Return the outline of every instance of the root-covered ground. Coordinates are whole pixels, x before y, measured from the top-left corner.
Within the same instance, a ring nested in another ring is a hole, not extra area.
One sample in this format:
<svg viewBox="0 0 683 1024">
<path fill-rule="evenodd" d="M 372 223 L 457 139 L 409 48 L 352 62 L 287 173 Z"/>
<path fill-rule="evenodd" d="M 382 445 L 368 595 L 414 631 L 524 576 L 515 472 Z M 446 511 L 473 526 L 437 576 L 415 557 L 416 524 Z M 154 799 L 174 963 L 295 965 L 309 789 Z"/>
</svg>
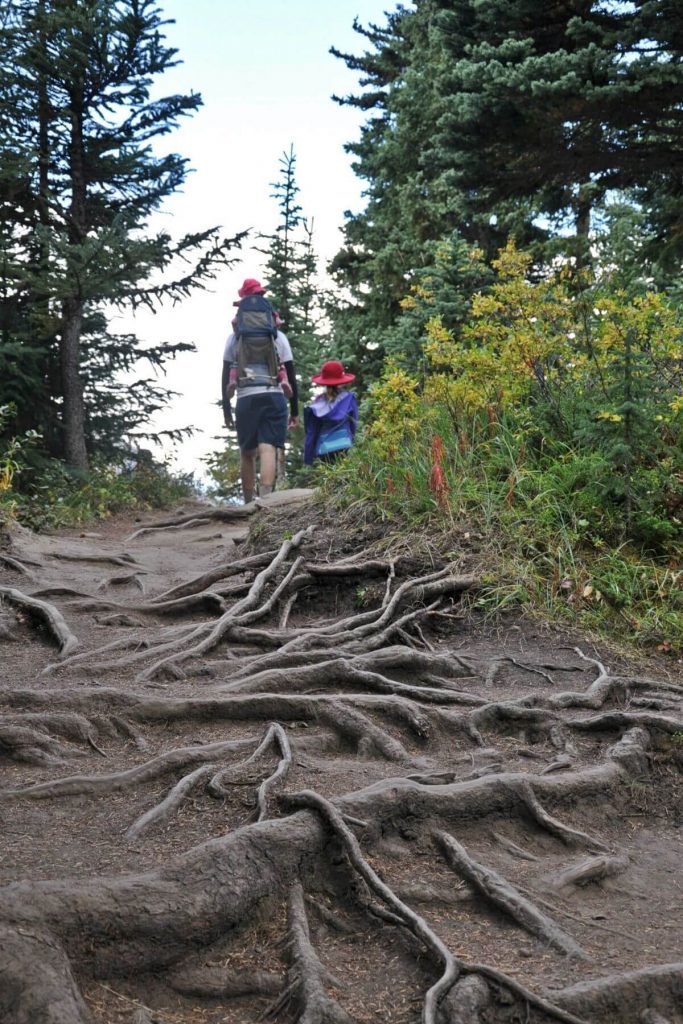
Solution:
<svg viewBox="0 0 683 1024">
<path fill-rule="evenodd" d="M 479 585 L 477 571 L 465 562 L 421 558 L 408 544 L 374 543 L 328 523 L 313 529 L 319 511 L 307 495 L 286 491 L 256 510 L 193 508 L 164 521 L 111 524 L 92 533 L 45 536 L 14 530 L 0 553 L 0 1020 L 5 1024 L 219 1024 L 264 1020 L 313 1024 L 543 1024 L 556 1021 L 607 1024 L 683 1024 L 683 676 L 677 663 L 644 665 L 523 619 L 487 627 L 466 611 Z"/>
</svg>

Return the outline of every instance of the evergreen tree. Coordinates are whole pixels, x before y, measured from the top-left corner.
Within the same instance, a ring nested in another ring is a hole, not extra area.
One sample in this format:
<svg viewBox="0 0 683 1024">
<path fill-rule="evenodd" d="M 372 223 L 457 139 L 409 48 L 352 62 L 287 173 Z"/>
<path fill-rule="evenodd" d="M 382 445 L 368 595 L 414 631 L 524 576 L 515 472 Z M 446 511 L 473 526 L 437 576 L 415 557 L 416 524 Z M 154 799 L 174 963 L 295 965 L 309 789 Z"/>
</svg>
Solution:
<svg viewBox="0 0 683 1024">
<path fill-rule="evenodd" d="M 121 434 L 131 434 L 167 397 L 154 381 L 143 378 L 131 385 L 116 384 L 117 372 L 131 368 L 142 354 L 157 368 L 182 346 L 158 346 L 144 351 L 135 337 L 110 334 L 102 311 L 109 304 L 130 308 L 184 298 L 212 277 L 238 239 L 222 240 L 214 228 L 173 240 L 167 232 L 150 232 L 149 219 L 166 197 L 182 186 L 188 171 L 187 161 L 176 154 L 157 155 L 150 143 L 167 134 L 202 103 L 197 94 L 151 98 L 157 77 L 176 63 L 176 51 L 164 45 L 162 15 L 154 0 L 9 0 L 1 40 L 3 66 L 9 70 L 0 95 L 1 115 L 20 159 L 10 160 L 4 146 L 0 152 L 0 194 L 4 266 L 2 362 L 9 373 L 0 387 L 0 401 L 5 401 L 5 391 L 32 379 L 41 401 L 33 404 L 33 424 L 45 432 L 53 450 L 75 468 L 87 469 L 89 453 L 123 446 Z"/>
<path fill-rule="evenodd" d="M 647 212 L 652 254 L 673 268 L 683 249 L 679 209 L 683 146 L 678 128 L 683 94 L 683 9 L 671 0 L 625 4 L 609 0 L 555 0 L 540 7 L 535 0 L 417 0 L 413 8 L 397 7 L 383 26 L 355 27 L 371 49 L 359 56 L 332 51 L 361 76 L 361 94 L 338 99 L 369 114 L 358 141 L 348 144 L 356 172 L 366 184 L 364 211 L 347 215 L 344 245 L 331 267 L 345 302 L 337 302 L 333 329 L 365 379 L 376 377 L 386 352 L 400 343 L 395 330 L 401 304 L 418 274 L 428 271 L 440 242 L 456 231 L 465 242 L 480 247 L 489 260 L 511 233 L 543 265 L 558 251 L 588 259 L 592 213 L 616 193 L 627 194 Z"/>
<path fill-rule="evenodd" d="M 454 187 L 468 195 L 474 212 L 507 214 L 519 203 L 560 226 L 571 220 L 578 240 L 577 255 L 587 257 L 591 208 L 611 191 L 635 188 L 654 210 L 662 204 L 654 189 L 671 190 L 683 172 L 683 146 L 678 129 L 683 92 L 680 40 L 683 29 L 683 9 L 674 4 L 643 2 L 628 4 L 587 0 L 555 0 L 540 9 L 534 0 L 489 0 L 485 3 L 454 4 L 451 0 L 435 0 L 437 27 L 445 55 L 435 84 L 444 97 L 444 107 L 427 157 Z M 468 11 L 471 43 L 463 53 L 461 27 L 463 6 Z"/>
<path fill-rule="evenodd" d="M 310 376 L 318 369 L 322 347 L 321 329 L 322 315 L 317 286 L 317 258 L 314 246 L 313 222 L 305 219 L 298 198 L 300 190 L 296 178 L 296 155 L 293 146 L 280 157 L 280 177 L 272 185 L 273 191 L 271 195 L 277 202 L 279 210 L 279 221 L 273 234 L 259 236 L 268 245 L 257 250 L 267 257 L 265 267 L 265 280 L 274 305 L 279 312 L 292 347 L 302 401 L 306 401 L 310 391 Z"/>
<path fill-rule="evenodd" d="M 388 16 L 385 28 L 373 25 L 366 29 L 355 23 L 354 27 L 374 49 L 359 57 L 331 50 L 353 70 L 361 73 L 362 94 L 336 99 L 371 113 L 357 142 L 345 147 L 355 158 L 353 168 L 366 183 L 366 206 L 359 214 L 347 214 L 344 246 L 332 262 L 331 270 L 345 300 L 337 302 L 333 320 L 336 345 L 358 369 L 361 386 L 377 378 L 387 350 L 396 351 L 394 327 L 416 275 L 433 267 L 438 239 L 450 239 L 454 231 L 492 256 L 502 239 L 501 231 L 486 216 L 472 217 L 464 196 L 448 182 L 425 160 L 435 128 L 443 111 L 443 97 L 435 82 L 444 56 L 443 45 L 435 24 L 436 9 L 430 0 L 412 10 L 400 6 Z M 468 39 L 463 21 L 461 45 L 465 49 Z"/>
<path fill-rule="evenodd" d="M 486 288 L 492 276 L 482 259 L 482 252 L 466 243 L 456 231 L 451 238 L 427 245 L 428 261 L 426 267 L 416 269 L 409 293 L 401 302 L 402 312 L 395 325 L 386 334 L 383 347 L 387 355 L 396 363 L 404 366 L 416 375 L 425 362 L 424 346 L 429 340 L 428 330 L 437 320 L 442 328 L 453 338 L 457 338 L 470 317 L 472 296 Z"/>
<path fill-rule="evenodd" d="M 280 175 L 277 181 L 271 184 L 273 191 L 270 196 L 276 200 L 279 210 L 279 222 L 274 234 L 260 237 L 268 243 L 267 248 L 258 250 L 267 256 L 266 268 L 268 287 L 283 321 L 289 326 L 291 318 L 299 262 L 295 235 L 302 222 L 302 209 L 297 198 L 300 190 L 295 178 L 296 166 L 296 155 L 292 144 L 290 149 L 280 157 Z"/>
</svg>

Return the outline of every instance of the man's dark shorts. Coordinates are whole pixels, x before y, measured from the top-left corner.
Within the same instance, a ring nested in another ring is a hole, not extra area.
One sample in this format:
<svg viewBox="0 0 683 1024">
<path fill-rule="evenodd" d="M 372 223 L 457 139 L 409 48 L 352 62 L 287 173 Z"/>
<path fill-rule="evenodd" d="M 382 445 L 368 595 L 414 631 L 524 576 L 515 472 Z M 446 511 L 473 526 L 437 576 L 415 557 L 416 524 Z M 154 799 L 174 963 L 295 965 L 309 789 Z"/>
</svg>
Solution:
<svg viewBox="0 0 683 1024">
<path fill-rule="evenodd" d="M 236 405 L 236 420 L 238 443 L 241 451 L 250 451 L 255 449 L 262 443 L 281 448 L 285 447 L 287 432 L 288 415 L 287 402 L 284 395 L 281 391 L 270 393 L 262 393 L 238 398 Z"/>
</svg>

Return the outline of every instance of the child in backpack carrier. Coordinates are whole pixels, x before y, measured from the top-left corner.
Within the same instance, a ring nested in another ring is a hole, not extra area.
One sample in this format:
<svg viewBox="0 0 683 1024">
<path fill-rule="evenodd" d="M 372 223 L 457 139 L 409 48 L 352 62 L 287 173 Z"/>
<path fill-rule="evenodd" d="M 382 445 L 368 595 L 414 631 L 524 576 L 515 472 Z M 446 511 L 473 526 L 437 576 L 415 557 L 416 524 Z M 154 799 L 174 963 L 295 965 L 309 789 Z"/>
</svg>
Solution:
<svg viewBox="0 0 683 1024">
<path fill-rule="evenodd" d="M 278 367 L 277 380 L 284 394 L 288 399 L 292 397 L 292 389 L 289 382 L 286 370 L 281 361 L 278 361 Z M 232 398 L 237 388 L 239 375 L 239 370 L 237 366 L 233 366 L 230 370 L 229 377 L 229 384 L 227 392 L 228 399 Z M 275 312 L 275 320 L 278 330 L 283 326 L 283 322 L 280 317 L 279 313 Z M 236 317 L 231 320 L 231 325 L 234 333 L 237 325 L 237 319 Z"/>
<path fill-rule="evenodd" d="M 311 466 L 315 460 L 332 463 L 344 452 L 352 447 L 357 427 L 358 409 L 356 394 L 342 390 L 345 385 L 355 380 L 355 375 L 346 373 L 342 363 L 336 360 L 331 360 L 324 363 L 319 374 L 312 377 L 313 383 L 323 386 L 326 390 L 304 409 L 305 440 L 304 445 L 304 463 Z"/>
</svg>

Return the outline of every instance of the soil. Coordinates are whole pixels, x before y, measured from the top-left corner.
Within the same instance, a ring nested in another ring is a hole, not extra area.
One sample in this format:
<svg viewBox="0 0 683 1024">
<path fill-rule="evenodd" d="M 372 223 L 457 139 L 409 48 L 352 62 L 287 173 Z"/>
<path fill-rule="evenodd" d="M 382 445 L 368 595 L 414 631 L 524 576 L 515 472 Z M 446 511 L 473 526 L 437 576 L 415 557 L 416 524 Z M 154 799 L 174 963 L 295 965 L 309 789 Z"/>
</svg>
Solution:
<svg viewBox="0 0 683 1024">
<path fill-rule="evenodd" d="M 477 556 L 389 532 L 382 523 L 332 523 L 311 493 L 292 490 L 243 510 L 192 504 L 163 517 L 116 518 L 89 530 L 36 535 L 13 527 L 0 551 L 0 1020 L 9 1024 L 162 1024 L 276 1021 L 418 1024 L 505 1024 L 564 1020 L 617 1024 L 683 1024 L 683 667 L 673 660 L 640 658 L 515 613 L 485 620 L 476 614 Z"/>
</svg>

